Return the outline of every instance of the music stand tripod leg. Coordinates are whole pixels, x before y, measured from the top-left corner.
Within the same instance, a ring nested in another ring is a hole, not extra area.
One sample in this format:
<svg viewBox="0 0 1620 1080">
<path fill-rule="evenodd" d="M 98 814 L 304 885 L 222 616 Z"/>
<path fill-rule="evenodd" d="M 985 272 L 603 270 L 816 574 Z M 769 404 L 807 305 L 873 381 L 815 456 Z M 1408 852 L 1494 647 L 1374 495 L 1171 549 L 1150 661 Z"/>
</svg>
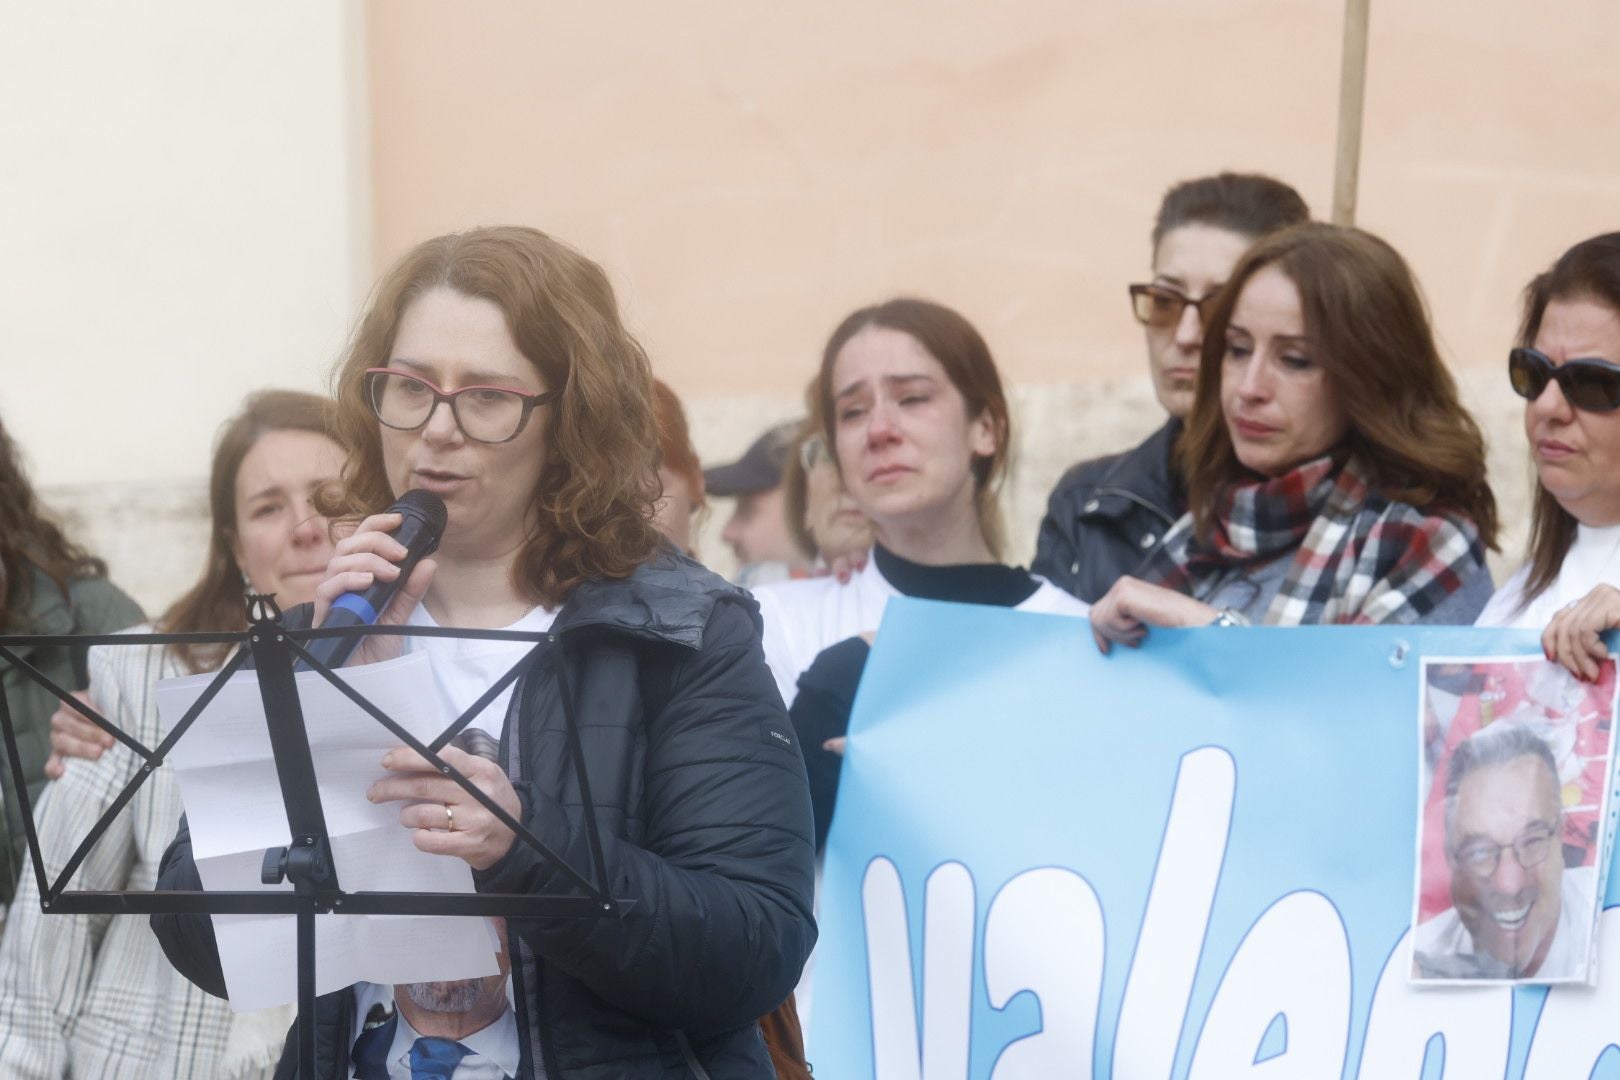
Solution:
<svg viewBox="0 0 1620 1080">
<path fill-rule="evenodd" d="M 253 656 L 292 841 L 288 849 L 267 849 L 260 877 L 268 885 L 290 880 L 301 901 L 297 909 L 298 1033 L 301 1076 L 314 1076 L 316 979 L 315 914 L 330 911 L 341 896 L 293 670 L 293 654 L 287 645 L 278 609 L 269 596 L 250 596 L 249 648 Z"/>
</svg>

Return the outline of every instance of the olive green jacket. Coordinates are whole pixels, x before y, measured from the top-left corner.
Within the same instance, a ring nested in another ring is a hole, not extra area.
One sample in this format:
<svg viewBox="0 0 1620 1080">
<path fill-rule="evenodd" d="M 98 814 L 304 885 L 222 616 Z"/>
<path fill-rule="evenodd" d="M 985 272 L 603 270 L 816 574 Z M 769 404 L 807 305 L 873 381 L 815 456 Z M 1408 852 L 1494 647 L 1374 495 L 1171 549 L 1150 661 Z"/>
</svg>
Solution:
<svg viewBox="0 0 1620 1080">
<path fill-rule="evenodd" d="M 107 634 L 141 623 L 145 617 L 137 604 L 104 577 L 72 579 L 66 597 L 54 582 L 35 569 L 27 612 L 3 631 L 11 635 Z M 0 679 L 13 722 L 29 797 L 36 806 L 46 784 L 43 769 L 49 750 L 49 719 L 59 703 L 51 692 L 8 664 L 0 664 Z M 4 789 L 4 814 L 0 830 L 0 901 L 10 904 L 18 872 L 29 865 L 20 805 L 13 787 L 9 764 L 0 769 L 0 789 Z M 64 689 L 74 689 L 72 649 L 32 647 L 13 651 Z"/>
</svg>

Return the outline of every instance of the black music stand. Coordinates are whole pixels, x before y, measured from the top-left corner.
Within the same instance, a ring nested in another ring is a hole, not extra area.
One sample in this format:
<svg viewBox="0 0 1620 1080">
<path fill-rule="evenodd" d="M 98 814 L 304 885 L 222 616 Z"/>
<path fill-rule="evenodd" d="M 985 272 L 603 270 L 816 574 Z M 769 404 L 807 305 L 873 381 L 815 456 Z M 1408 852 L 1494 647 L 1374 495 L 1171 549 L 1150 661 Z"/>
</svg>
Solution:
<svg viewBox="0 0 1620 1080">
<path fill-rule="evenodd" d="M 459 772 L 438 758 L 438 752 L 509 686 L 553 638 L 546 633 L 395 626 L 286 630 L 272 596 L 248 596 L 249 630 L 237 634 L 0 635 L 0 665 L 16 668 L 142 758 L 141 769 L 87 834 L 54 882 L 48 882 L 9 703 L 0 691 L 0 720 L 11 777 L 21 808 L 29 854 L 45 914 L 293 914 L 297 919 L 298 1029 L 300 1076 L 314 1075 L 315 915 L 378 914 L 597 918 L 624 912 L 634 901 L 612 898 L 579 733 L 562 665 L 558 669 L 570 759 L 578 779 L 591 865 L 584 874 L 541 841 Z M 516 839 L 555 865 L 568 885 L 585 895 L 344 892 L 338 882 L 294 677 L 295 661 L 313 669 L 403 743 L 425 757 L 516 834 Z M 76 891 L 66 886 L 99 839 L 232 675 L 246 667 L 250 656 L 258 679 L 291 837 L 290 846 L 266 850 L 261 878 L 269 885 L 291 880 L 295 891 Z M 432 743 L 421 743 L 307 652 L 303 643 L 319 638 L 377 634 L 532 642 L 532 648 Z M 156 749 L 150 749 L 87 706 L 12 651 L 28 646 L 166 645 L 181 644 L 242 644 Z"/>
</svg>

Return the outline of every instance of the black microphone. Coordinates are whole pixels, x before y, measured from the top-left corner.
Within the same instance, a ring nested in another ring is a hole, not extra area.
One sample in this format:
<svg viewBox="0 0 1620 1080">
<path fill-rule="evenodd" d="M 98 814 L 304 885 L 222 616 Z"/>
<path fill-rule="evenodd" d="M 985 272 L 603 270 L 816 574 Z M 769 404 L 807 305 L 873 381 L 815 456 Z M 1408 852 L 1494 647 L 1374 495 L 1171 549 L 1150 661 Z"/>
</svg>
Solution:
<svg viewBox="0 0 1620 1080">
<path fill-rule="evenodd" d="M 406 548 L 406 556 L 399 565 L 400 573 L 391 581 L 376 580 L 361 593 L 344 593 L 334 601 L 319 628 L 336 628 L 373 625 L 421 559 L 436 550 L 447 522 L 447 512 L 443 499 L 430 492 L 414 489 L 407 492 L 384 512 L 401 514 L 402 523 L 391 535 Z M 306 648 L 310 655 L 330 668 L 341 667 L 361 640 L 360 634 L 312 640 Z"/>
</svg>

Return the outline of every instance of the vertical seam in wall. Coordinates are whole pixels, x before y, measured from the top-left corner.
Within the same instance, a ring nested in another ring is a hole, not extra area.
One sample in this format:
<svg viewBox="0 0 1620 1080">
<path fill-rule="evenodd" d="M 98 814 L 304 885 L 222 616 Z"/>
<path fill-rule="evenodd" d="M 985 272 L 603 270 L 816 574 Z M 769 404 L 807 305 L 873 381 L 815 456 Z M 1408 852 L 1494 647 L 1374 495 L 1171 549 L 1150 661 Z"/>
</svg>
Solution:
<svg viewBox="0 0 1620 1080">
<path fill-rule="evenodd" d="M 357 1 L 333 5 L 343 21 L 341 33 L 344 44 L 344 90 L 343 101 L 347 170 L 347 200 L 349 204 L 349 293 L 346 306 L 351 326 L 368 292 L 373 273 L 372 259 L 375 232 L 373 179 L 372 112 L 369 38 L 367 20 L 368 5 Z"/>
</svg>

